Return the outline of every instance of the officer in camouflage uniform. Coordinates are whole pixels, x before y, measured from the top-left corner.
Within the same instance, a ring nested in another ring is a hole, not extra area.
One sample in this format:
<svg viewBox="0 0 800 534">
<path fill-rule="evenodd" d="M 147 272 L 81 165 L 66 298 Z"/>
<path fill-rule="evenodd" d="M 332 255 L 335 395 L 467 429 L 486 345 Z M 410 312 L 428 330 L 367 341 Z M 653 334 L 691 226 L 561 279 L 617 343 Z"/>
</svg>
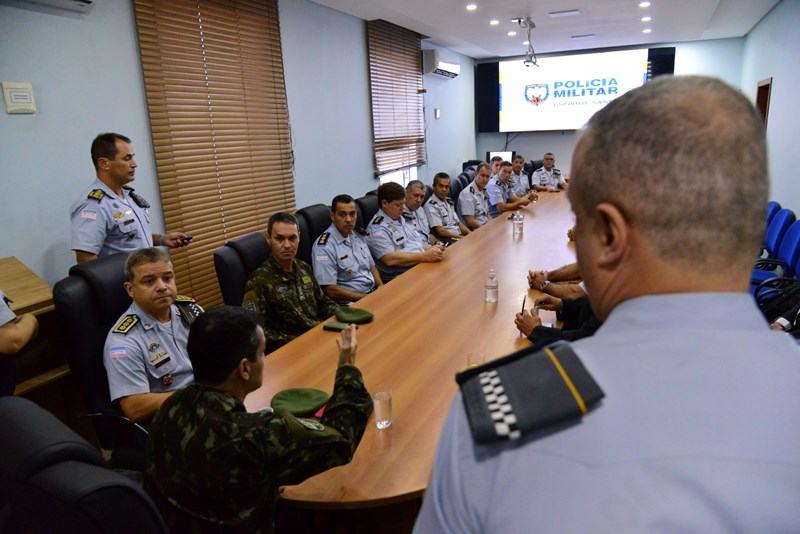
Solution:
<svg viewBox="0 0 800 534">
<path fill-rule="evenodd" d="M 204 311 L 191 298 L 177 295 L 172 263 L 166 252 L 157 248 L 145 248 L 133 252 L 126 261 L 124 287 L 134 301 L 107 335 L 103 353 L 112 401 L 117 401 L 125 415 L 134 422 L 149 422 L 156 410 L 173 391 L 193 382 L 193 373 L 186 349 L 189 328 L 194 319 Z"/>
<path fill-rule="evenodd" d="M 179 391 L 166 402 L 153 420 L 147 444 L 147 466 L 144 485 L 157 504 L 170 529 L 183 531 L 270 532 L 274 530 L 274 512 L 280 486 L 297 484 L 318 473 L 350 461 L 363 434 L 372 406 L 359 369 L 354 365 L 357 346 L 355 328 L 351 326 L 342 331 L 338 364 L 332 396 L 320 421 L 298 418 L 283 410 L 247 413 L 243 402 L 247 394 L 261 387 L 264 364 L 265 338 L 256 314 L 238 307 L 224 306 L 202 314 L 190 329 L 188 349 L 195 371 L 196 383 Z"/>
<path fill-rule="evenodd" d="M 247 309 L 261 313 L 268 351 L 271 352 L 335 314 L 338 305 L 324 294 L 315 277 L 312 268 L 305 262 L 296 258 L 300 237 L 296 219 L 293 215 L 281 212 L 271 216 L 268 222 L 268 238 L 271 249 L 271 256 L 249 276 L 245 286 L 245 293 L 242 306 Z"/>
</svg>

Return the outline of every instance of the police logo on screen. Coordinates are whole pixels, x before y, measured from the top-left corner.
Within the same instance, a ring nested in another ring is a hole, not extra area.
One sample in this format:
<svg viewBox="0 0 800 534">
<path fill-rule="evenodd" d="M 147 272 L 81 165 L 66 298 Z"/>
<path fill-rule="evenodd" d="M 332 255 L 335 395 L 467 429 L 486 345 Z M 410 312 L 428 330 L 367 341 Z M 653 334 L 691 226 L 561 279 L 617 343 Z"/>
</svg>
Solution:
<svg viewBox="0 0 800 534">
<path fill-rule="evenodd" d="M 526 101 L 535 106 L 537 106 L 548 98 L 549 94 L 549 89 L 548 84 L 531 84 L 526 86 L 525 91 L 525 97 Z"/>
</svg>

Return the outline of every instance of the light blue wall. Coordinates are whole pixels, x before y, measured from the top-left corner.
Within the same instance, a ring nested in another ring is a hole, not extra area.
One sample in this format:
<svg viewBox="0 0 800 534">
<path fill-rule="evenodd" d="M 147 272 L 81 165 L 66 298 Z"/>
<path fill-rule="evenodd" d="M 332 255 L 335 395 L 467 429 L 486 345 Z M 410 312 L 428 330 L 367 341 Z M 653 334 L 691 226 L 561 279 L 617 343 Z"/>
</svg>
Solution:
<svg viewBox="0 0 800 534">
<path fill-rule="evenodd" d="M 285 74 L 295 162 L 295 183 L 298 208 L 320 202 L 327 204 L 336 194 L 347 193 L 357 197 L 378 186 L 373 174 L 372 132 L 365 24 L 362 20 L 305 0 L 281 0 L 279 4 Z"/>
<path fill-rule="evenodd" d="M 70 247 L 69 206 L 95 177 L 89 153 L 91 141 L 100 131 L 118 131 L 132 138 L 138 166 L 135 187 L 152 204 L 154 230 L 163 229 L 158 191 L 154 176 L 154 162 L 131 1 L 101 1 L 87 15 L 6 0 L 0 3 L 0 80 L 32 83 L 37 106 L 36 115 L 9 115 L 0 109 L 0 257 L 15 256 L 51 284 L 65 275 L 75 259 Z"/>
<path fill-rule="evenodd" d="M 448 50 L 447 55 L 458 58 L 461 68 L 460 74 L 455 78 L 451 79 L 431 74 L 423 75 L 423 85 L 427 91 L 424 96 L 426 135 L 427 164 L 417 168 L 417 177 L 430 185 L 436 172 L 447 172 L 452 178 L 461 173 L 462 162 L 474 158 L 475 149 L 474 69 L 475 61 L 471 58 Z M 442 49 L 423 41 L 423 49 Z M 440 119 L 435 118 L 435 108 L 440 109 Z"/>
<path fill-rule="evenodd" d="M 704 74 L 718 77 L 737 87 L 741 76 L 741 59 L 744 48 L 744 38 L 716 40 L 663 45 L 676 47 L 675 74 Z M 553 152 L 556 158 L 556 166 L 569 175 L 573 150 L 579 136 L 578 131 L 560 131 L 554 132 L 502 133 L 477 133 L 477 154 L 479 158 L 484 158 L 487 151 L 502 150 L 509 138 L 507 150 L 514 150 L 524 155 L 526 160 L 541 159 L 545 152 Z"/>
<path fill-rule="evenodd" d="M 767 129 L 772 189 L 771 196 L 800 215 L 800 151 L 798 147 L 798 131 L 800 127 L 800 107 L 797 99 L 800 85 L 800 3 L 796 0 L 782 0 L 751 32 L 748 36 L 744 53 L 741 89 L 755 101 L 757 82 L 772 77 L 772 89 Z"/>
</svg>

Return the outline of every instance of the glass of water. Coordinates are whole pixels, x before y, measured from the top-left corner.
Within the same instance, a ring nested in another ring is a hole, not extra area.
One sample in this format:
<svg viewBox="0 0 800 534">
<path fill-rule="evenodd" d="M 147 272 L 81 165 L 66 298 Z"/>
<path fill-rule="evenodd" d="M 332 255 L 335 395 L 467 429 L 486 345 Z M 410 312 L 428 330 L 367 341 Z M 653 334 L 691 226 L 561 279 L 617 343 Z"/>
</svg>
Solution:
<svg viewBox="0 0 800 534">
<path fill-rule="evenodd" d="M 382 386 L 374 390 L 371 395 L 373 402 L 375 422 L 378 429 L 385 429 L 391 427 L 392 423 L 392 391 L 390 387 Z"/>
</svg>

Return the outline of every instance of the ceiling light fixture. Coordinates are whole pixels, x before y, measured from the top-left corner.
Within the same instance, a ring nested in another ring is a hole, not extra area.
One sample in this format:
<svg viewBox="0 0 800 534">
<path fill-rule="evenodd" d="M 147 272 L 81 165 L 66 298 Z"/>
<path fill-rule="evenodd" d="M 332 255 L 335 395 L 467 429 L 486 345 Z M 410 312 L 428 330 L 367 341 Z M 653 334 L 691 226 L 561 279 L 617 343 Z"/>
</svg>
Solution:
<svg viewBox="0 0 800 534">
<path fill-rule="evenodd" d="M 518 24 L 522 28 L 526 30 L 527 40 L 524 44 L 527 46 L 524 63 L 525 67 L 538 66 L 536 55 L 532 45 L 531 32 L 536 26 L 534 22 L 530 17 L 523 18 L 510 19 Z M 512 35 L 510 31 L 508 35 Z"/>
<path fill-rule="evenodd" d="M 579 9 L 575 9 L 569 10 L 548 13 L 551 18 L 567 17 L 574 16 L 578 16 L 582 14 Z"/>
<path fill-rule="evenodd" d="M 497 25 L 499 24 L 499 20 L 495 19 L 494 19 L 490 21 L 490 25 Z"/>
<path fill-rule="evenodd" d="M 473 11 L 477 9 L 477 5 L 475 4 L 468 4 L 466 7 L 467 10 L 469 11 Z"/>
<path fill-rule="evenodd" d="M 516 34 L 516 32 L 514 31 L 510 31 L 506 34 L 509 36 L 515 36 Z"/>
<path fill-rule="evenodd" d="M 646 28 L 642 30 L 642 33 L 648 34 L 651 33 L 652 30 L 650 28 Z"/>
<path fill-rule="evenodd" d="M 650 22 L 652 19 L 652 17 L 648 16 L 646 16 L 641 19 L 642 22 Z"/>
<path fill-rule="evenodd" d="M 639 3 L 639 7 L 644 8 L 650 7 L 651 6 L 651 2 L 647 1 L 642 1 L 644 2 Z"/>
</svg>

